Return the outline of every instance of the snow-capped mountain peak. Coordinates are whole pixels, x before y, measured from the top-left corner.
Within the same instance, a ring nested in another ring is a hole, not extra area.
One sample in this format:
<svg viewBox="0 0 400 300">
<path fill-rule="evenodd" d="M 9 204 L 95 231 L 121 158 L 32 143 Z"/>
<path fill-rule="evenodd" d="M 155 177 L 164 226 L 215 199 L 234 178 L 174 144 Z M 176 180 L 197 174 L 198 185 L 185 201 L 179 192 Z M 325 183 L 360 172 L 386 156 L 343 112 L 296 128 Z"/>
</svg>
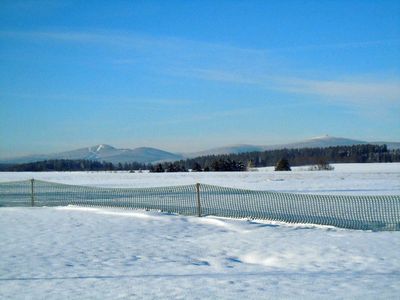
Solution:
<svg viewBox="0 0 400 300">
<path fill-rule="evenodd" d="M 325 135 L 313 137 L 308 139 L 311 140 L 325 140 L 330 139 L 334 139 L 336 138 L 327 134 L 325 134 Z"/>
<path fill-rule="evenodd" d="M 117 149 L 112 146 L 105 144 L 97 144 L 99 145 L 95 145 L 88 148 L 89 151 L 92 152 L 97 152 L 107 150 L 113 150 Z"/>
</svg>

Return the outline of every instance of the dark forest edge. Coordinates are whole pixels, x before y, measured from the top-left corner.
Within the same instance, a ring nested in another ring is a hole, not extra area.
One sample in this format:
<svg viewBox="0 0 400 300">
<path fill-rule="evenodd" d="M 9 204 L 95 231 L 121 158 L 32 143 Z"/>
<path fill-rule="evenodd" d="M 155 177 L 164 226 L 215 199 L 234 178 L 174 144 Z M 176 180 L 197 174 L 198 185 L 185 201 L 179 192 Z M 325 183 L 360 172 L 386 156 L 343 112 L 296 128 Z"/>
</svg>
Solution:
<svg viewBox="0 0 400 300">
<path fill-rule="evenodd" d="M 24 171 L 112 171 L 123 170 L 127 171 L 142 170 L 150 170 L 150 172 L 185 172 L 189 170 L 196 171 L 245 171 L 253 168 L 271 166 L 276 166 L 278 161 L 285 158 L 291 166 L 317 165 L 323 163 L 369 163 L 400 162 L 400 150 L 388 150 L 386 145 L 368 145 L 341 146 L 322 148 L 313 148 L 291 149 L 272 150 L 260 152 L 249 152 L 236 154 L 214 155 L 203 156 L 174 162 L 167 162 L 156 164 L 146 164 L 134 162 L 113 164 L 109 162 L 104 162 L 89 160 L 71 160 L 65 159 L 49 160 L 20 164 L 0 164 L 0 171 L 11 171 L 15 172 Z"/>
<path fill-rule="evenodd" d="M 128 171 L 133 170 L 143 170 L 148 169 L 152 166 L 135 162 L 130 163 L 118 164 L 112 164 L 112 163 L 103 161 L 103 162 L 91 160 L 84 160 L 56 159 L 54 160 L 47 160 L 35 162 L 19 164 L 0 164 L 0 171 L 8 171 L 15 172 L 30 171 L 34 172 L 47 171 L 105 171 L 124 170 Z"/>
</svg>

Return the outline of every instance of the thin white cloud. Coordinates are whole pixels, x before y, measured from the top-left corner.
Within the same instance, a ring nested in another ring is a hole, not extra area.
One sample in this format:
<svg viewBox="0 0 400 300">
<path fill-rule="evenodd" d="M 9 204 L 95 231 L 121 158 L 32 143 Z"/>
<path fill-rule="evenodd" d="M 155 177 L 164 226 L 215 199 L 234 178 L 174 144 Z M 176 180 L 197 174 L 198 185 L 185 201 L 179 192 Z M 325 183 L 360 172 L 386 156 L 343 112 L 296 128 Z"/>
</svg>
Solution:
<svg viewBox="0 0 400 300">
<path fill-rule="evenodd" d="M 309 94 L 324 97 L 339 99 L 356 103 L 375 103 L 396 102 L 400 102 L 400 80 L 392 79 L 385 81 L 377 79 L 364 80 L 360 81 L 355 79 L 341 80 L 320 80 L 296 78 L 281 78 L 275 81 L 281 90 L 292 93 Z"/>
<path fill-rule="evenodd" d="M 263 88 L 291 94 L 304 94 L 319 97 L 322 101 L 326 100 L 352 104 L 391 103 L 400 101 L 400 82 L 399 78 L 380 79 L 378 76 L 367 79 L 351 78 L 342 79 L 343 76 L 332 76 L 322 80 L 309 77 L 291 76 L 289 71 L 283 72 L 279 63 L 268 54 L 275 51 L 300 50 L 316 50 L 321 49 L 366 47 L 387 44 L 398 44 L 400 40 L 396 39 L 329 44 L 323 45 L 303 45 L 285 48 L 265 49 L 250 49 L 221 44 L 166 37 L 153 37 L 129 33 L 107 32 L 41 31 L 0 31 L 0 38 L 10 38 L 38 40 L 39 39 L 64 42 L 78 43 L 88 45 L 98 44 L 109 47 L 119 47 L 138 50 L 147 55 L 146 63 L 151 61 L 158 71 L 165 75 L 195 78 L 205 80 L 257 86 Z M 138 60 L 128 57 L 113 59 L 114 64 L 132 64 Z M 296 69 L 297 74 L 302 73 Z"/>
<path fill-rule="evenodd" d="M 343 49 L 362 48 L 379 46 L 386 45 L 384 46 L 393 45 L 398 46 L 400 43 L 400 39 L 386 39 L 382 40 L 360 41 L 340 43 L 322 44 L 298 45 L 291 46 L 289 47 L 285 47 L 269 48 L 268 51 L 273 52 L 278 52 L 299 51 L 311 51 L 339 49 Z"/>
<path fill-rule="evenodd" d="M 207 42 L 180 38 L 172 37 L 157 37 L 130 32 L 106 31 L 8 31 L 2 30 L 0 34 L 3 37 L 25 39 L 45 39 L 74 42 L 87 43 L 99 43 L 111 45 L 117 45 L 129 47 L 133 45 L 146 46 L 153 46 L 157 45 L 163 47 L 179 48 L 186 47 L 193 47 L 200 51 L 204 49 L 210 49 L 239 52 L 250 55 L 265 55 L 269 52 L 290 51 L 311 51 L 325 49 L 337 49 L 360 48 L 384 45 L 392 45 L 399 46 L 400 40 L 396 38 L 390 39 L 336 43 L 300 45 L 293 45 L 285 47 L 269 47 L 264 49 L 250 48 L 245 48 L 226 44 Z"/>
<path fill-rule="evenodd" d="M 336 100 L 340 102 L 347 103 L 370 104 L 379 103 L 383 104 L 388 103 L 400 103 L 400 79 L 396 78 L 382 79 L 373 78 L 365 79 L 354 78 L 318 80 L 318 79 L 273 75 L 270 71 L 263 75 L 219 70 L 196 69 L 192 69 L 174 73 L 177 75 L 192 77 L 204 80 L 216 81 L 239 84 L 250 85 L 254 85 L 263 88 L 291 94 L 305 94 L 320 97 L 321 100 Z"/>
<path fill-rule="evenodd" d="M 133 35 L 128 36 L 109 33 L 83 32 L 65 31 L 1 31 L 0 36 L 3 37 L 18 39 L 43 40 L 47 40 L 63 42 L 69 42 L 89 44 L 101 44 L 110 46 L 129 47 L 141 47 L 154 45 L 155 41 L 151 41 L 150 39 L 141 38 Z"/>
<path fill-rule="evenodd" d="M 196 50 L 196 52 L 201 53 L 205 51 L 210 52 L 216 52 L 217 55 L 221 52 L 234 52 L 235 54 L 250 55 L 266 55 L 266 49 L 259 49 L 243 48 L 224 44 L 214 43 L 171 37 L 156 37 L 134 33 L 128 33 L 109 31 L 91 31 L 87 32 L 83 31 L 0 31 L 0 37 L 19 39 L 24 39 L 39 40 L 37 39 L 65 42 L 71 42 L 89 44 L 101 44 L 111 46 L 117 46 L 127 48 L 148 48 L 147 49 L 157 47 L 153 50 L 161 51 L 165 51 L 166 49 L 178 51 Z"/>
<path fill-rule="evenodd" d="M 0 99 L 4 98 L 23 99 L 21 100 L 35 101 L 46 100 L 46 101 L 69 102 L 77 101 L 82 102 L 92 102 L 96 103 L 100 102 L 107 103 L 118 103 L 121 105 L 134 104 L 136 108 L 146 107 L 149 105 L 156 107 L 161 107 L 174 106 L 172 107 L 181 106 L 190 106 L 198 102 L 194 100 L 190 99 L 178 98 L 139 98 L 135 96 L 130 97 L 126 96 L 121 97 L 116 95 L 110 96 L 99 95 L 93 94 L 92 95 L 86 94 L 50 94 L 36 93 L 32 92 L 30 93 L 0 93 Z"/>
</svg>

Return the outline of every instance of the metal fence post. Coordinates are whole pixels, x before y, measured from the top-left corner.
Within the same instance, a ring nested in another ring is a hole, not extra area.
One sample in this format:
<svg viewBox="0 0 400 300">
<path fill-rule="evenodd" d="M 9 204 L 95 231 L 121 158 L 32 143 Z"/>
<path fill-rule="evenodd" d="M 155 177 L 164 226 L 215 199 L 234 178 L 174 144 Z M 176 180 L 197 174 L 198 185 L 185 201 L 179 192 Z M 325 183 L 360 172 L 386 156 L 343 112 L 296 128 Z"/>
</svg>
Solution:
<svg viewBox="0 0 400 300">
<path fill-rule="evenodd" d="M 200 194 L 200 183 L 196 183 L 197 200 L 197 207 L 198 217 L 201 217 L 201 209 Z"/>
<path fill-rule="evenodd" d="M 29 180 L 31 181 L 31 206 L 34 207 L 34 179 Z"/>
</svg>

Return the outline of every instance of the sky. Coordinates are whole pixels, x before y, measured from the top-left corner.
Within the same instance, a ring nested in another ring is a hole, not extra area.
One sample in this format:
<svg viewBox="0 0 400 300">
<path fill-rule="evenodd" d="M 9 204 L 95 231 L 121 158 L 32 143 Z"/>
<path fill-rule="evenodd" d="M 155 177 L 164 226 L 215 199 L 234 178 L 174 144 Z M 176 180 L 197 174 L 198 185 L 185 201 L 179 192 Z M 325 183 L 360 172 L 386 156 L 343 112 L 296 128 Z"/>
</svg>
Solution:
<svg viewBox="0 0 400 300">
<path fill-rule="evenodd" d="M 0 158 L 36 153 L 48 153 L 105 143 L 118 147 L 151 146 L 171 151 L 188 152 L 233 144 L 251 144 L 264 145 L 297 141 L 326 134 L 369 141 L 400 141 L 400 1 L 293 1 L 195 1 L 57 1 L 1 0 L 0 5 Z"/>
</svg>

